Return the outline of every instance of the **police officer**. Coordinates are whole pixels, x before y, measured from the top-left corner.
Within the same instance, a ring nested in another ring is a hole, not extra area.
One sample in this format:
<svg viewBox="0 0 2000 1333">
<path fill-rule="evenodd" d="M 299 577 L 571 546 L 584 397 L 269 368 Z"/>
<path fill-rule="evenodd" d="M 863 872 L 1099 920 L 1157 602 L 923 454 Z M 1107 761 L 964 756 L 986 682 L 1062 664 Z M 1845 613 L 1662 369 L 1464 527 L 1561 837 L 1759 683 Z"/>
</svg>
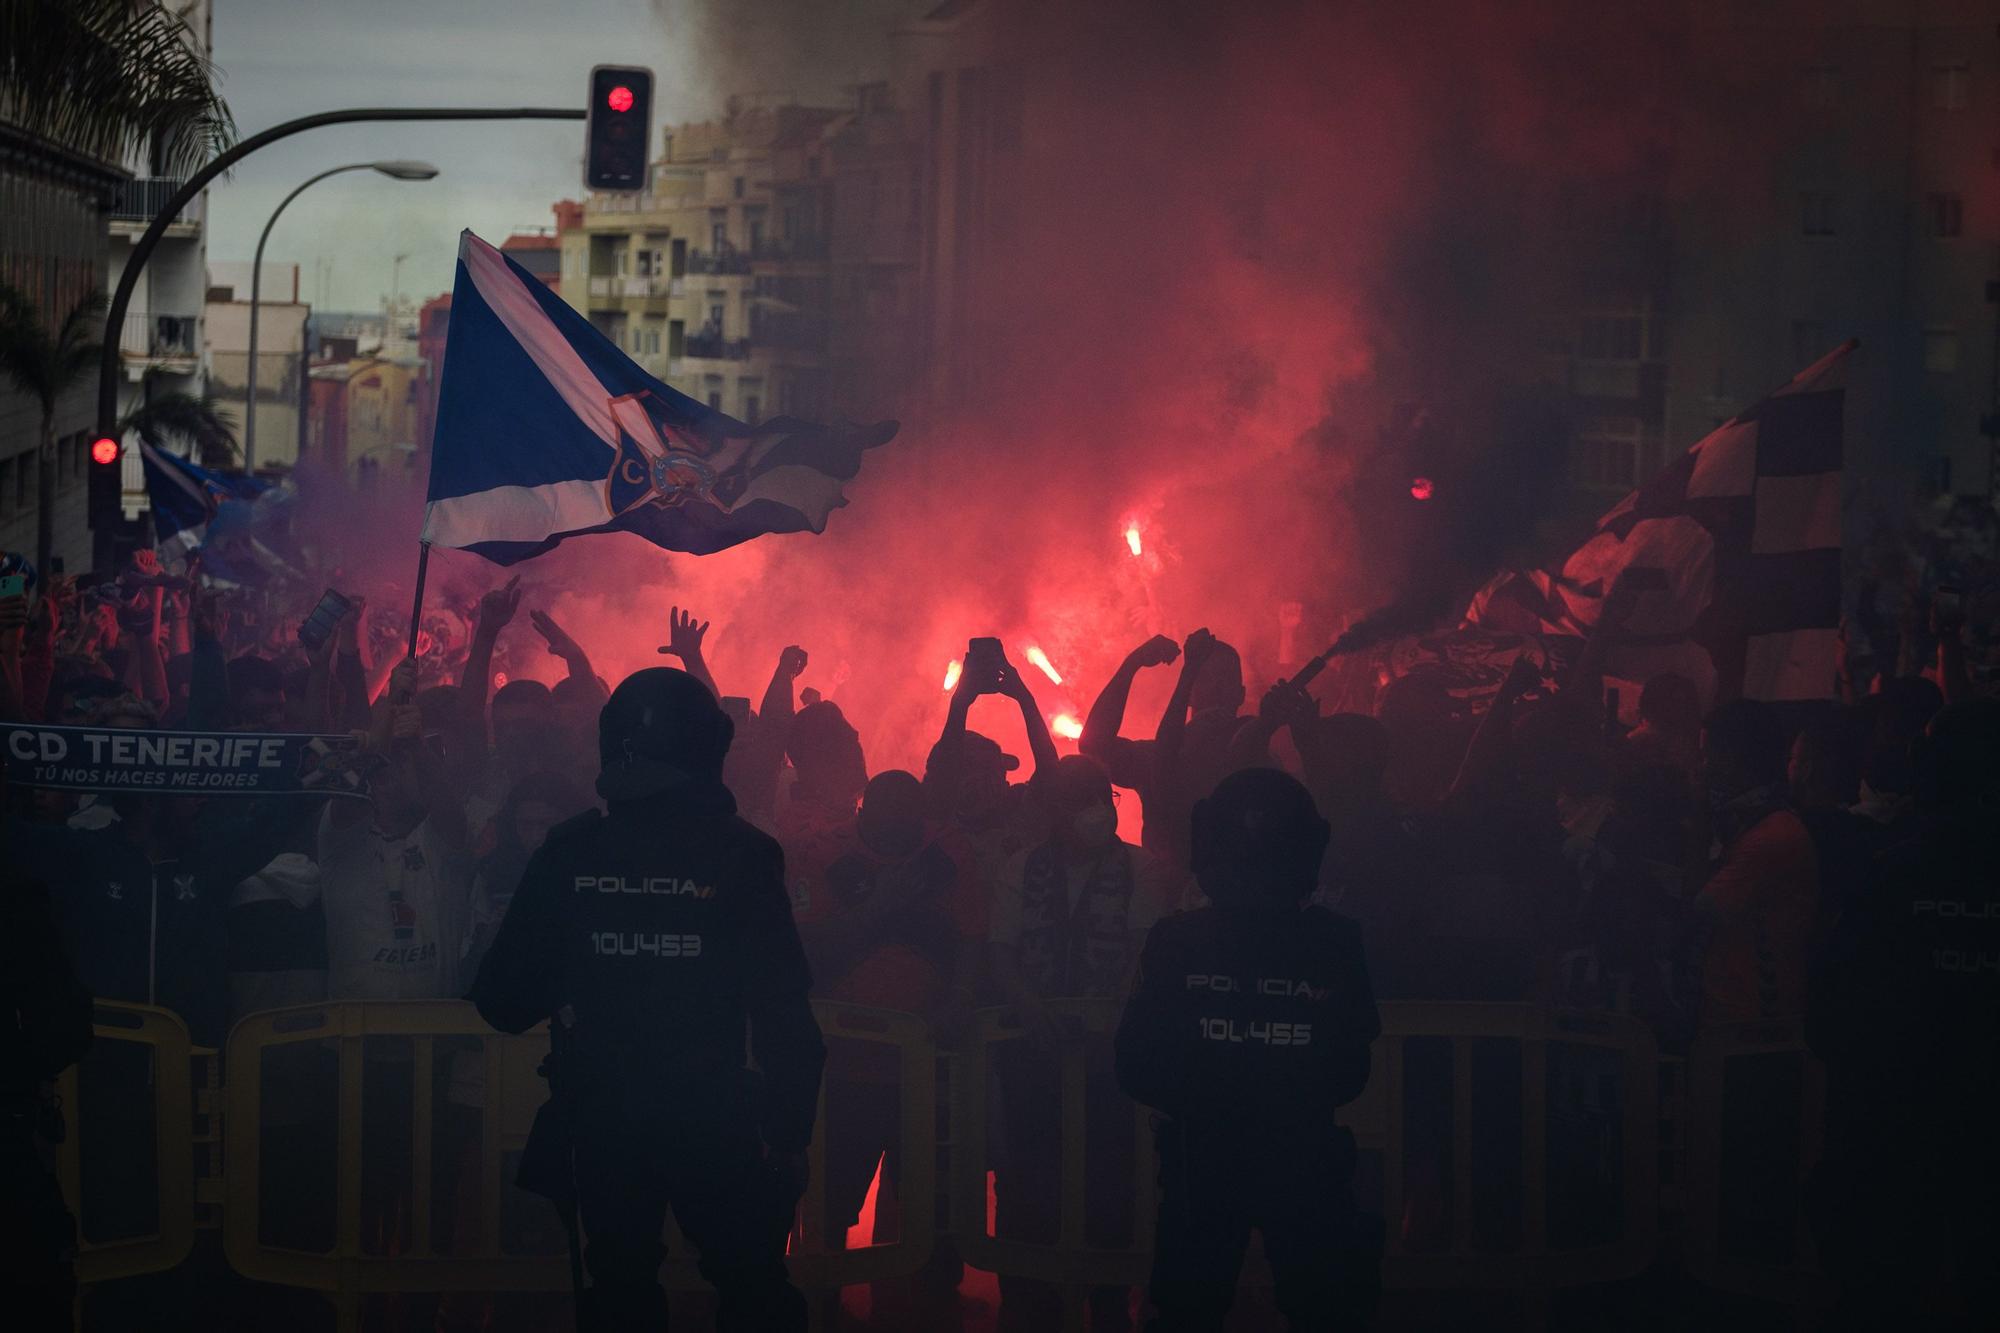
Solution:
<svg viewBox="0 0 2000 1333">
<path fill-rule="evenodd" d="M 0 1015 L 0 1288 L 10 1326 L 24 1330 L 68 1330 L 72 1325 L 76 1228 L 45 1155 L 47 1144 L 61 1139 L 64 1128 L 49 1085 L 62 1071 L 79 1060 L 92 1040 L 92 999 L 75 978 L 58 934 L 48 897 L 40 885 L 10 874 L 0 880 L 0 992 L 5 996 Z"/>
<path fill-rule="evenodd" d="M 783 1266 L 784 1245 L 804 1179 L 825 1045 L 806 999 L 811 979 L 790 912 L 779 845 L 739 818 L 720 774 L 734 728 L 707 689 L 682 671 L 653 667 L 626 678 L 600 712 L 600 791 L 609 813 L 589 812 L 555 828 L 531 860 L 478 976 L 472 996 L 484 1018 L 502 1031 L 518 1033 L 547 1017 L 565 1023 L 560 1080 L 572 1129 L 577 1207 L 588 1239 L 586 1326 L 599 1332 L 664 1328 L 667 1304 L 658 1280 L 666 1208 L 699 1253 L 701 1272 L 719 1291 L 718 1330 L 802 1330 L 807 1308 Z M 759 1076 L 745 1068 L 745 1025 Z"/>
<path fill-rule="evenodd" d="M 2000 1301 L 2000 1215 L 1992 1203 L 2000 1173 L 2000 954 L 2000 699 L 1957 702 L 1938 714 L 1914 753 L 1919 809 L 1904 840 L 1878 855 L 1867 887 L 1833 924 L 1813 979 L 1806 1037 L 1826 1069 L 1824 1157 L 1812 1185 L 1822 1261 L 1843 1287 L 1832 1329 L 1876 1329 L 1907 1324 L 1918 1309 L 1927 1328 L 1986 1327 Z M 1941 1268 L 1955 1270 L 1955 1300 L 1939 1277 Z"/>
<path fill-rule="evenodd" d="M 1192 810 L 1191 866 L 1211 906 L 1165 918 L 1149 933 L 1116 1039 L 1116 1073 L 1127 1094 L 1163 1113 L 1155 1122 L 1163 1191 L 1149 1295 L 1157 1313 L 1154 1331 L 1222 1329 L 1251 1230 L 1260 1230 L 1276 1284 L 1276 1304 L 1295 1330 L 1348 1327 L 1372 1316 L 1378 1278 L 1380 1241 L 1361 1245 L 1351 1194 L 1353 1136 L 1335 1124 L 1335 1111 L 1363 1090 L 1379 1022 L 1355 923 L 1306 902 L 1314 891 L 1330 831 L 1301 783 L 1275 769 L 1249 769 L 1226 778 Z"/>
</svg>

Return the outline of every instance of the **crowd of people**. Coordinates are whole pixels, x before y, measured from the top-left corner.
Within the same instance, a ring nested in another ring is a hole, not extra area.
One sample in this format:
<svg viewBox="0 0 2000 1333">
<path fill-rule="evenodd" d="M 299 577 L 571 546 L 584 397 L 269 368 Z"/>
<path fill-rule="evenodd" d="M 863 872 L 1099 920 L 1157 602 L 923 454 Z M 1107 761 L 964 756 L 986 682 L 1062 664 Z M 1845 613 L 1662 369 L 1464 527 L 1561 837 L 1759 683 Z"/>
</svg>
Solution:
<svg viewBox="0 0 2000 1333">
<path fill-rule="evenodd" d="M 1097 696 L 1071 754 L 1059 749 L 1028 683 L 993 640 L 974 640 L 922 772 L 871 769 L 857 718 L 797 687 L 810 645 L 784 649 L 752 709 L 735 696 L 722 779 L 738 816 L 774 839 L 815 996 L 919 1015 L 949 1052 L 979 1007 L 1010 1005 L 1028 1038 L 1000 1048 L 995 1234 L 1052 1243 L 1060 1211 L 1058 1045 L 1079 1038 L 1053 1000 L 1144 994 L 1150 971 L 1175 969 L 1172 923 L 1211 906 L 1219 871 L 1202 861 L 1202 810 L 1243 771 L 1291 770 L 1326 832 L 1300 891 L 1355 934 L 1328 939 L 1361 975 L 1348 1013 L 1373 1015 L 1373 1000 L 1523 1001 L 1636 1015 L 1669 1054 L 1728 1024 L 1800 1023 L 1828 1076 L 1826 1152 L 1810 1180 L 1771 1180 L 1732 1222 L 1752 1248 L 1807 1214 L 1858 1328 L 1937 1299 L 1939 1256 L 1955 1263 L 1962 1312 L 1990 1305 L 1992 1220 L 1961 1182 L 2000 1167 L 1984 1123 L 2000 1105 L 2000 877 L 1993 873 L 2000 781 L 2000 706 L 1967 676 L 1961 613 L 1941 603 L 1923 626 L 1936 656 L 1842 679 L 1842 699 L 1784 707 L 1740 699 L 1710 707 L 1678 676 L 1645 681 L 1634 728 L 1606 709 L 1600 662 L 1622 618 L 1615 589 L 1596 636 L 1558 677 L 1540 654 L 1522 653 L 1492 696 L 1471 709 L 1417 672 L 1383 684 L 1369 709 L 1325 713 L 1311 690 L 1279 679 L 1252 701 L 1239 652 L 1205 630 L 1137 644 Z M 319 1001 L 459 998 L 474 986 L 535 852 L 565 820 L 610 801 L 598 727 L 610 690 L 582 646 L 509 580 L 481 597 L 463 640 L 413 661 L 373 640 L 359 601 L 311 652 L 294 638 L 297 621 L 167 574 L 144 552 L 119 579 L 0 599 L 0 718 L 113 727 L 362 734 L 370 760 L 366 800 L 220 799 L 8 789 L 7 873 L 45 885 L 80 982 L 95 997 L 168 1007 L 211 1047 L 245 1014 Z M 824 1074 L 827 1234 L 854 1224 L 879 1167 L 884 1201 L 901 1178 L 897 1067 L 837 1042 Z M 1090 1243 L 1117 1246 L 1132 1235 L 1133 1095 L 1150 1105 L 1193 1094 L 1105 1035 L 1087 1081 Z M 1751 1178 L 1787 1174 L 1771 1109 L 1798 1088 L 1768 1071 L 1721 1126 L 1723 1159 Z M 517 677 L 494 689 L 496 647 L 523 623 L 566 671 L 555 686 Z M 731 699 L 703 659 L 707 622 L 676 608 L 659 650 L 717 699 Z M 1361 1067 L 1287 1092 L 1325 1122 L 1365 1084 L 1367 1040 L 1355 1019 Z M 1419 1249 L 1450 1201 L 1413 1169 L 1401 1238 Z M 1029 742 L 1025 764 L 971 724 L 987 697 L 1017 708 Z M 1020 1328 L 1052 1327 L 1051 1291 L 1006 1281 L 1001 1316 Z M 1138 676 L 1171 669 L 1176 683 L 1156 726 L 1127 717 Z M 960 1273 L 944 1246 L 917 1285 L 947 1303 Z M 1129 1321 L 1129 1292 L 1093 1293 L 1097 1327 Z M 372 1202 L 373 1244 L 395 1247 L 392 1199 Z M 411 1070 L 384 1058 L 369 1069 L 386 1102 Z M 1349 1180 L 1353 1163 L 1326 1160 L 1297 1180 Z M 478 1105 L 471 1068 L 452 1076 L 453 1100 Z M 1382 1244 L 1344 1221 L 1348 1253 Z"/>
</svg>

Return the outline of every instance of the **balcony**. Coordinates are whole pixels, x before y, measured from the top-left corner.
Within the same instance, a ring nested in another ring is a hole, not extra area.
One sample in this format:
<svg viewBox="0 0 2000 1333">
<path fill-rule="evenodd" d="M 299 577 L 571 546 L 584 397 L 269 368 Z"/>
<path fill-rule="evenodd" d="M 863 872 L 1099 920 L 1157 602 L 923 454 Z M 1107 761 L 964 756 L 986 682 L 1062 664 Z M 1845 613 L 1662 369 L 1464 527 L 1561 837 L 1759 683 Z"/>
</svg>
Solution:
<svg viewBox="0 0 2000 1333">
<path fill-rule="evenodd" d="M 623 277 L 615 275 L 596 275 L 589 279 L 589 293 L 592 298 L 613 299 L 643 299 L 683 295 L 683 279 L 660 276 Z"/>
<path fill-rule="evenodd" d="M 761 240 L 753 248 L 751 257 L 760 262 L 824 261 L 828 256 L 828 242 L 825 236 L 817 234 L 805 234 L 788 239 L 768 238 Z"/>
<path fill-rule="evenodd" d="M 697 333 L 686 336 L 682 352 L 686 358 L 741 360 L 748 357 L 750 349 L 750 339 L 725 339 L 718 334 L 708 333 Z"/>
<path fill-rule="evenodd" d="M 199 322 L 193 315 L 171 315 L 147 312 L 126 314 L 120 333 L 120 350 L 122 358 L 161 364 L 184 363 L 190 371 L 200 356 Z"/>
<path fill-rule="evenodd" d="M 181 177 L 142 177 L 125 182 L 107 217 L 115 229 L 136 234 L 150 224 L 156 214 L 185 183 Z M 197 200 L 175 217 L 168 230 L 168 235 L 191 235 L 200 222 L 200 200 L 198 195 Z"/>
<path fill-rule="evenodd" d="M 731 248 L 718 253 L 698 252 L 690 253 L 687 258 L 688 273 L 702 275 L 747 275 L 751 270 L 751 255 Z"/>
</svg>

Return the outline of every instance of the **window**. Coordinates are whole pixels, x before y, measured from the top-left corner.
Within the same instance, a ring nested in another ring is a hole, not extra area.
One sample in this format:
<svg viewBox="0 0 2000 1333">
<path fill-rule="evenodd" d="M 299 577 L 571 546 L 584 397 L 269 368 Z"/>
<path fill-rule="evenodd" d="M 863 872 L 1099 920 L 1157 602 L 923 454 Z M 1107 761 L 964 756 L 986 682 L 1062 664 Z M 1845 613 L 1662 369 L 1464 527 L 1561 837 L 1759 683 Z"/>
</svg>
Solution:
<svg viewBox="0 0 2000 1333">
<path fill-rule="evenodd" d="M 1802 94 L 1805 106 L 1815 109 L 1833 109 L 1839 105 L 1840 81 L 1838 68 L 1830 64 L 1812 64 L 1802 70 L 1803 81 Z"/>
<path fill-rule="evenodd" d="M 1634 361 L 1642 359 L 1644 352 L 1644 320 L 1636 314 L 1586 315 L 1580 319 L 1575 354 L 1579 359 L 1605 361 Z"/>
<path fill-rule="evenodd" d="M 668 326 L 668 354 L 671 359 L 680 360 L 684 354 L 685 331 L 684 322 L 679 320 L 671 320 Z"/>
<path fill-rule="evenodd" d="M 1963 62 L 1939 64 L 1932 67 L 1933 106 L 1939 109 L 1964 110 L 1969 104 L 1969 66 Z"/>
<path fill-rule="evenodd" d="M 762 394 L 762 378 L 744 377 L 738 380 L 739 397 L 742 403 L 742 417 L 748 423 L 754 425 L 760 421 Z"/>
<path fill-rule="evenodd" d="M 707 319 L 705 329 L 712 336 L 720 337 L 723 333 L 726 302 L 725 292 L 710 291 L 707 300 Z"/>
<path fill-rule="evenodd" d="M 747 207 L 744 212 L 747 244 L 753 254 L 761 252 L 764 247 L 766 238 L 766 210 L 762 207 Z"/>
<path fill-rule="evenodd" d="M 1823 237 L 1835 235 L 1835 199 L 1832 193 L 1809 191 L 1801 193 L 1801 233 L 1806 236 Z"/>
<path fill-rule="evenodd" d="M 1816 320 L 1796 320 L 1791 323 L 1792 359 L 1794 368 L 1802 368 L 1814 362 L 1827 351 L 1827 337 L 1825 324 Z"/>
<path fill-rule="evenodd" d="M 671 277 L 681 277 L 685 275 L 687 267 L 687 242 L 685 238 L 674 238 L 671 243 Z"/>
<path fill-rule="evenodd" d="M 739 176 L 734 178 L 733 183 L 733 197 L 740 200 L 745 196 L 745 178 Z"/>
<path fill-rule="evenodd" d="M 714 255 L 720 256 L 728 247 L 726 209 L 711 209 L 710 214 L 711 250 Z"/>
<path fill-rule="evenodd" d="M 1611 418 L 1586 418 L 1579 421 L 1572 448 L 1571 463 L 1571 480 L 1584 489 L 1621 491 L 1631 489 L 1640 479 L 1643 427 L 1638 418 L 1615 417 Z"/>
<path fill-rule="evenodd" d="M 1937 238 L 1956 238 L 1962 234 L 1963 214 L 1963 201 L 1961 196 L 1954 194 L 1935 193 L 1928 196 L 1927 203 L 1932 235 Z"/>
<path fill-rule="evenodd" d="M 719 412 L 722 408 L 722 392 L 718 390 L 710 390 L 707 396 L 707 404 L 710 409 Z"/>
<path fill-rule="evenodd" d="M 1956 329 L 1943 327 L 1926 328 L 1924 339 L 1924 365 L 1928 372 L 1941 374 L 1954 372 L 1958 369 L 1960 361 L 1960 338 Z"/>
<path fill-rule="evenodd" d="M 642 249 L 636 252 L 636 276 L 650 278 L 658 275 L 660 257 L 657 251 L 650 249 Z"/>
</svg>

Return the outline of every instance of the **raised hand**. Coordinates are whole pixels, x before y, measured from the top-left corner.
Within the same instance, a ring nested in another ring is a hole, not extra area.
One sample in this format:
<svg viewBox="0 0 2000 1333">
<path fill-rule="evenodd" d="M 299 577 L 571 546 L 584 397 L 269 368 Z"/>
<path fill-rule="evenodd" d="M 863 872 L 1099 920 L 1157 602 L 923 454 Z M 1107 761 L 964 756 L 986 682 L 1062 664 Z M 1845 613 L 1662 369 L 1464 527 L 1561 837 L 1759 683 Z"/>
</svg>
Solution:
<svg viewBox="0 0 2000 1333">
<path fill-rule="evenodd" d="M 785 648 L 781 653 L 778 665 L 778 674 L 789 680 L 796 680 L 804 671 L 808 663 L 808 655 L 802 647 L 794 645 Z"/>
<path fill-rule="evenodd" d="M 1180 645 L 1166 635 L 1156 634 L 1130 653 L 1130 659 L 1136 666 L 1149 667 L 1169 664 L 1178 658 L 1181 652 Z"/>
<path fill-rule="evenodd" d="M 1318 704 L 1306 690 L 1288 681 L 1281 680 L 1272 686 L 1261 699 L 1259 710 L 1259 719 L 1273 728 L 1295 724 L 1317 716 Z"/>
<path fill-rule="evenodd" d="M 396 707 L 407 705 L 413 700 L 419 680 L 419 665 L 416 657 L 406 656 L 391 670 L 384 698 L 389 706 Z"/>
<path fill-rule="evenodd" d="M 679 657 L 684 663 L 701 656 L 703 642 L 711 622 L 705 621 L 697 622 L 692 612 L 682 611 L 678 606 L 670 608 L 669 629 L 669 642 L 658 650 L 663 654 Z M 788 648 L 787 652 L 800 651 Z"/>
<path fill-rule="evenodd" d="M 511 621 L 518 609 L 521 600 L 520 575 L 515 575 L 503 586 L 488 591 L 481 597 L 476 614 L 476 627 L 479 632 L 494 634 Z"/>
<path fill-rule="evenodd" d="M 1032 702 L 1032 695 L 1019 671 L 1003 658 L 994 676 L 991 686 L 991 692 L 1019 702 Z"/>
<path fill-rule="evenodd" d="M 1193 631 L 1186 640 L 1182 650 L 1187 668 L 1192 669 L 1198 668 L 1206 659 L 1214 649 L 1217 641 L 1211 632 L 1205 627 Z"/>
<path fill-rule="evenodd" d="M 531 624 L 544 640 L 546 649 L 551 655 L 567 660 L 582 653 L 580 647 L 545 611 L 533 610 L 529 614 Z"/>
</svg>

